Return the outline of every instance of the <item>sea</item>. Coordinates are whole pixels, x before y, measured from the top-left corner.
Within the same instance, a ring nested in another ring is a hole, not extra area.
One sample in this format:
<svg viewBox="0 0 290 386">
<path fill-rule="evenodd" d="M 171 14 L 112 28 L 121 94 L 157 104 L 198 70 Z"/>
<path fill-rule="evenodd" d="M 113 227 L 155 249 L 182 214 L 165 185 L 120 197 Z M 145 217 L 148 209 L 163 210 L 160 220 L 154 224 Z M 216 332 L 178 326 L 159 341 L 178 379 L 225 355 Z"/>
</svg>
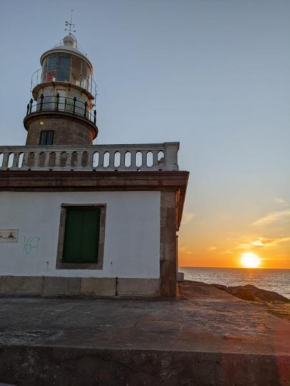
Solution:
<svg viewBox="0 0 290 386">
<path fill-rule="evenodd" d="M 290 299 L 290 269 L 261 269 L 257 268 L 253 269 L 241 268 L 196 268 L 192 267 L 188 268 L 183 267 L 179 267 L 179 272 L 184 273 L 185 280 L 197 281 L 209 284 L 221 284 L 227 286 L 237 286 L 250 284 L 262 289 L 276 292 Z"/>
</svg>

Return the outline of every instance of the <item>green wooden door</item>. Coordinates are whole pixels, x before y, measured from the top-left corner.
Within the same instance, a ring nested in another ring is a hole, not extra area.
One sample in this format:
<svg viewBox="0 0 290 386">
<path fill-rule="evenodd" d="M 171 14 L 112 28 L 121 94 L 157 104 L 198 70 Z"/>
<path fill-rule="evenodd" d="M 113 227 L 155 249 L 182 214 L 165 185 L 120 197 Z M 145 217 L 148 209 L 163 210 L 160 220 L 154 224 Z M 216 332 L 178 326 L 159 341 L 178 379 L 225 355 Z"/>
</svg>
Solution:
<svg viewBox="0 0 290 386">
<path fill-rule="evenodd" d="M 98 259 L 99 233 L 100 219 L 100 208 L 87 208 L 74 207 L 70 208 L 67 208 L 66 214 L 65 233 L 64 240 L 63 259 L 62 261 L 66 263 L 96 263 Z"/>
</svg>

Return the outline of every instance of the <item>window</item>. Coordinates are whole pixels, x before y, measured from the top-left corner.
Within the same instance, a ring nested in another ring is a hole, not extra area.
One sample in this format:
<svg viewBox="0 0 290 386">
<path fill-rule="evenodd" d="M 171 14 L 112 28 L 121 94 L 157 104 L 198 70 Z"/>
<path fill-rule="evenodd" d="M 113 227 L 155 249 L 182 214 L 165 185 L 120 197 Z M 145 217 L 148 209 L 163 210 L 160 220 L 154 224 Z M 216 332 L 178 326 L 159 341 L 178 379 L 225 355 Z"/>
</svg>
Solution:
<svg viewBox="0 0 290 386">
<path fill-rule="evenodd" d="M 100 222 L 100 208 L 83 208 L 74 207 L 70 208 L 67 208 L 66 214 L 65 231 L 64 240 L 63 257 L 62 261 L 69 263 L 96 263 L 98 260 L 99 228 Z"/>
<path fill-rule="evenodd" d="M 105 205 L 77 205 L 63 204 L 61 212 L 59 239 L 57 262 L 57 268 L 67 269 L 102 269 L 103 263 L 104 236 L 105 226 Z"/>
<path fill-rule="evenodd" d="M 41 131 L 40 136 L 40 140 L 39 144 L 42 145 L 51 145 L 53 144 L 54 132 L 55 131 Z"/>
</svg>

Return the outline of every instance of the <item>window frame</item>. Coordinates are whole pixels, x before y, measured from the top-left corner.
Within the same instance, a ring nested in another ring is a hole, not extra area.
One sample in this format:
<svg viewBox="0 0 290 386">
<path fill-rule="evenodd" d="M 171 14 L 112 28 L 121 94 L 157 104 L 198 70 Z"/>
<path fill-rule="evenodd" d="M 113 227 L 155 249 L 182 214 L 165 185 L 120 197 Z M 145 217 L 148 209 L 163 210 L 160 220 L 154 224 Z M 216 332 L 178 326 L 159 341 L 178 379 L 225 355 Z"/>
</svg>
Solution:
<svg viewBox="0 0 290 386">
<path fill-rule="evenodd" d="M 89 269 L 102 270 L 103 268 L 104 247 L 105 237 L 105 230 L 106 208 L 106 204 L 68 204 L 64 203 L 66 204 L 61 204 L 60 222 L 59 229 L 59 233 L 56 264 L 56 269 Z M 77 208 L 92 209 L 100 208 L 100 215 L 99 234 L 98 257 L 98 261 L 95 263 L 75 263 L 77 262 L 70 263 L 62 261 L 63 257 L 64 247 L 65 233 L 65 229 L 67 209 L 73 207 Z"/>
</svg>

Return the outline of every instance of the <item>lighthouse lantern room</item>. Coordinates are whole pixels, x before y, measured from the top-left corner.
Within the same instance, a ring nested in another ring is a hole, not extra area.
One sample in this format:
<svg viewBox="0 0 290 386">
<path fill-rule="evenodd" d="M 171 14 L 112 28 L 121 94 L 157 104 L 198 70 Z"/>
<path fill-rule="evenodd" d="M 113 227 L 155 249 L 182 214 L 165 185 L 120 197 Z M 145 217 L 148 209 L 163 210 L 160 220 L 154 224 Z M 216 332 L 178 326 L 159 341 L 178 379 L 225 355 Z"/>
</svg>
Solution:
<svg viewBox="0 0 290 386">
<path fill-rule="evenodd" d="M 96 110 L 94 110 L 96 94 L 96 85 L 93 79 L 93 66 L 87 57 L 78 47 L 76 38 L 71 33 L 64 37 L 60 44 L 43 53 L 40 59 L 41 68 L 33 74 L 31 84 L 32 98 L 27 106 L 27 114 L 24 120 L 24 125 L 28 132 L 26 145 L 79 145 L 92 144 L 94 138 L 96 138 L 98 131 L 96 124 Z"/>
</svg>

